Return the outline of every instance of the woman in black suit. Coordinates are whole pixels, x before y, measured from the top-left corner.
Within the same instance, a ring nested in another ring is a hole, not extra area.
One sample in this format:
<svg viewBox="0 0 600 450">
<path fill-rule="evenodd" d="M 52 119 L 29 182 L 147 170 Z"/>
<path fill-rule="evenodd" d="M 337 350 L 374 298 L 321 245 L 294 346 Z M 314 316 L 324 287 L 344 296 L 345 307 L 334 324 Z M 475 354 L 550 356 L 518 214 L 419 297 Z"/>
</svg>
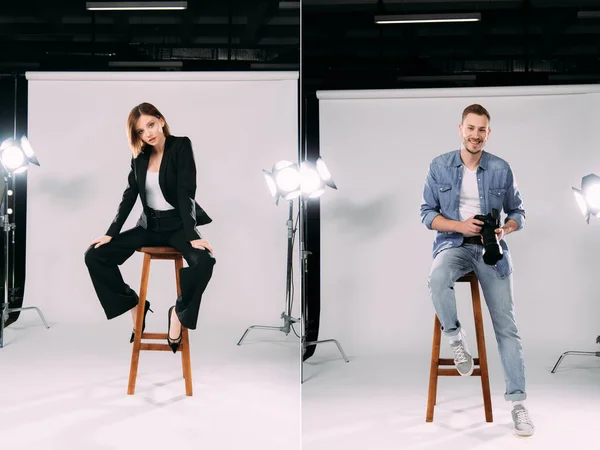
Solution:
<svg viewBox="0 0 600 450">
<path fill-rule="evenodd" d="M 196 170 L 190 138 L 172 136 L 164 116 L 150 103 L 142 103 L 131 110 L 127 122 L 128 137 L 133 156 L 127 185 L 116 215 L 106 234 L 94 240 L 85 253 L 85 260 L 97 295 L 108 319 L 112 319 L 130 310 L 135 328 L 139 297 L 123 280 L 118 266 L 122 264 L 138 249 L 145 246 L 168 246 L 177 249 L 189 265 L 180 271 L 181 295 L 168 312 L 168 343 L 175 354 L 181 341 L 181 324 L 189 329 L 195 329 L 202 295 L 211 277 L 215 262 L 212 246 L 196 231 L 196 226 L 210 223 L 211 219 L 195 201 L 196 181 Z M 144 209 L 135 228 L 120 233 L 122 227 L 139 195 Z M 144 327 L 146 313 L 151 307 L 147 301 L 144 313 Z M 132 332 L 130 343 L 135 338 Z"/>
</svg>

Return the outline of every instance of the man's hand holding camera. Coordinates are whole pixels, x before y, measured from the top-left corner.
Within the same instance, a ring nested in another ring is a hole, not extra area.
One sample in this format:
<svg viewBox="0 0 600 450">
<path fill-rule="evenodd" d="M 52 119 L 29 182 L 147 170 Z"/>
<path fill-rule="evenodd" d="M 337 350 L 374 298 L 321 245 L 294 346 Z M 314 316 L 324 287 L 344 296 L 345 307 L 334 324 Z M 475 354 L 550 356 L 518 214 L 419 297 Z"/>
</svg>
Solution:
<svg viewBox="0 0 600 450">
<path fill-rule="evenodd" d="M 518 225 L 516 221 L 510 219 L 502 226 L 500 226 L 500 214 L 498 210 L 492 208 L 492 212 L 485 215 L 476 215 L 460 223 L 457 231 L 461 232 L 465 237 L 475 236 L 480 234 L 482 243 L 484 245 L 483 258 L 486 264 L 495 265 L 497 261 L 503 258 L 503 251 L 499 243 L 504 237 L 517 229 Z"/>
<path fill-rule="evenodd" d="M 460 223 L 458 231 L 465 236 L 474 236 L 480 234 L 484 222 L 476 219 L 474 215 L 466 220 Z"/>
<path fill-rule="evenodd" d="M 457 231 L 458 231 L 465 236 L 474 236 L 480 234 L 484 223 L 484 221 L 474 218 L 478 216 L 473 216 L 461 222 Z M 494 229 L 494 233 L 495 233 L 498 241 L 502 240 L 505 236 L 516 230 L 517 224 L 514 220 L 510 219 L 507 223 L 500 227 Z M 483 235 L 481 238 L 483 243 Z"/>
<path fill-rule="evenodd" d="M 495 234 L 496 233 L 498 241 L 502 240 L 510 231 L 506 230 L 506 225 L 504 226 L 503 226 L 494 230 Z"/>
<path fill-rule="evenodd" d="M 518 226 L 517 222 L 511 219 L 509 219 L 503 226 L 494 230 L 497 236 L 498 240 L 499 241 L 509 234 L 516 230 Z"/>
</svg>

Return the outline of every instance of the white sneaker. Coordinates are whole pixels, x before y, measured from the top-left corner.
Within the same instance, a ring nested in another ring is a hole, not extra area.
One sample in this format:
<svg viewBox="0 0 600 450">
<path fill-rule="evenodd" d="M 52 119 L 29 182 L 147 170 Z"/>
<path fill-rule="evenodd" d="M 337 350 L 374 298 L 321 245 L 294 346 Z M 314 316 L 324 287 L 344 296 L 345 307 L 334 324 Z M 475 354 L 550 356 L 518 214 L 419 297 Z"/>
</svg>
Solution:
<svg viewBox="0 0 600 450">
<path fill-rule="evenodd" d="M 466 341 L 466 334 L 461 329 L 460 334 L 460 340 L 451 343 L 450 345 L 454 353 L 454 363 L 457 370 L 461 376 L 468 376 L 472 375 L 474 368 L 474 361 L 468 349 Z"/>
<path fill-rule="evenodd" d="M 512 417 L 514 425 L 514 430 L 517 435 L 522 436 L 531 436 L 534 432 L 535 428 L 529 416 L 527 409 L 522 405 L 515 405 L 512 411 Z"/>
</svg>

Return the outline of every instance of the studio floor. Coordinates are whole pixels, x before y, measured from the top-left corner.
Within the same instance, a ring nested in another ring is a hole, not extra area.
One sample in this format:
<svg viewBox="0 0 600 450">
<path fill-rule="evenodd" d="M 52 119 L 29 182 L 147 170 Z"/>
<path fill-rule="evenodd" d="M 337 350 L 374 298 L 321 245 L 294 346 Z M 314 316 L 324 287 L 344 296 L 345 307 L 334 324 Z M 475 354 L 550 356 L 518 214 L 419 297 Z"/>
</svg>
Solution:
<svg viewBox="0 0 600 450">
<path fill-rule="evenodd" d="M 240 448 L 306 450 L 375 450 L 460 448 L 465 449 L 514 449 L 587 448 L 596 438 L 600 392 L 600 358 L 569 355 L 555 374 L 549 373 L 562 350 L 527 357 L 528 396 L 527 405 L 537 429 L 533 437 L 520 438 L 513 435 L 509 404 L 503 400 L 504 385 L 498 359 L 489 352 L 494 423 L 485 423 L 479 377 L 444 377 L 439 380 L 438 399 L 433 423 L 425 423 L 429 355 L 382 355 L 364 356 L 348 354 L 351 363 L 345 363 L 333 347 L 322 346 L 304 366 L 304 383 L 300 386 L 298 339 L 291 335 L 255 331 L 243 346 L 237 348 L 234 334 L 223 330 L 197 330 L 191 333 L 194 397 L 185 397 L 179 355 L 163 352 L 142 352 L 135 396 L 126 395 L 131 350 L 126 323 L 82 324 L 51 323 L 48 331 L 36 320 L 21 319 L 6 330 L 5 347 L 0 350 L 0 447 L 15 450 L 115 450 L 139 448 L 160 450 L 185 446 L 215 450 Z"/>
<path fill-rule="evenodd" d="M 523 438 L 512 433 L 511 404 L 503 400 L 504 384 L 499 359 L 488 354 L 492 395 L 493 423 L 485 423 L 480 377 L 441 377 L 438 386 L 438 399 L 433 423 L 425 423 L 429 370 L 429 355 L 380 355 L 364 357 L 348 355 L 351 362 L 345 363 L 333 347 L 322 346 L 304 365 L 304 380 L 302 392 L 303 436 L 303 450 L 342 449 L 346 450 L 449 449 L 537 449 L 544 450 L 558 448 L 585 449 L 597 441 L 597 429 L 600 416 L 600 358 L 587 356 L 566 356 L 555 374 L 549 373 L 561 352 L 574 349 L 562 349 L 526 358 L 528 398 L 526 402 L 536 429 L 534 436 Z M 582 351 L 597 351 L 591 345 Z"/>
<path fill-rule="evenodd" d="M 0 448 L 15 450 L 112 450 L 197 448 L 215 450 L 240 448 L 281 449 L 284 442 L 287 450 L 301 450 L 301 426 L 299 341 L 294 335 L 254 331 L 240 348 L 235 345 L 244 330 L 234 331 L 198 329 L 190 333 L 194 396 L 185 397 L 180 355 L 167 352 L 141 352 L 135 396 L 126 395 L 131 354 L 128 323 L 115 321 L 86 325 L 50 323 L 51 329 L 45 329 L 33 315 L 17 322 L 6 329 L 4 348 L 0 349 Z"/>
</svg>

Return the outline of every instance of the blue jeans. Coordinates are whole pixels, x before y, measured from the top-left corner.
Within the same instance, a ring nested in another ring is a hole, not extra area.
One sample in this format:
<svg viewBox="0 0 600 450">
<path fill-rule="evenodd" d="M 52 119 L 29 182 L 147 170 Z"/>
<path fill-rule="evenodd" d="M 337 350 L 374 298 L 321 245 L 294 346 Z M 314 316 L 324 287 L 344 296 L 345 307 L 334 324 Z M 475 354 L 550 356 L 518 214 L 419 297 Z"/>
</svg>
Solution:
<svg viewBox="0 0 600 450">
<path fill-rule="evenodd" d="M 501 361 L 503 367 L 506 386 L 505 399 L 508 401 L 525 400 L 526 396 L 525 385 L 525 369 L 522 345 L 516 324 L 513 297 L 512 262 L 508 251 L 504 251 L 504 258 L 495 266 L 487 265 L 482 258 L 483 245 L 464 244 L 461 246 L 444 250 L 437 254 L 433 262 L 428 280 L 429 293 L 437 315 L 442 325 L 442 331 L 445 336 L 452 336 L 459 333 L 461 327 L 457 314 L 454 284 L 456 280 L 472 270 L 478 278 L 492 320 Z"/>
</svg>

